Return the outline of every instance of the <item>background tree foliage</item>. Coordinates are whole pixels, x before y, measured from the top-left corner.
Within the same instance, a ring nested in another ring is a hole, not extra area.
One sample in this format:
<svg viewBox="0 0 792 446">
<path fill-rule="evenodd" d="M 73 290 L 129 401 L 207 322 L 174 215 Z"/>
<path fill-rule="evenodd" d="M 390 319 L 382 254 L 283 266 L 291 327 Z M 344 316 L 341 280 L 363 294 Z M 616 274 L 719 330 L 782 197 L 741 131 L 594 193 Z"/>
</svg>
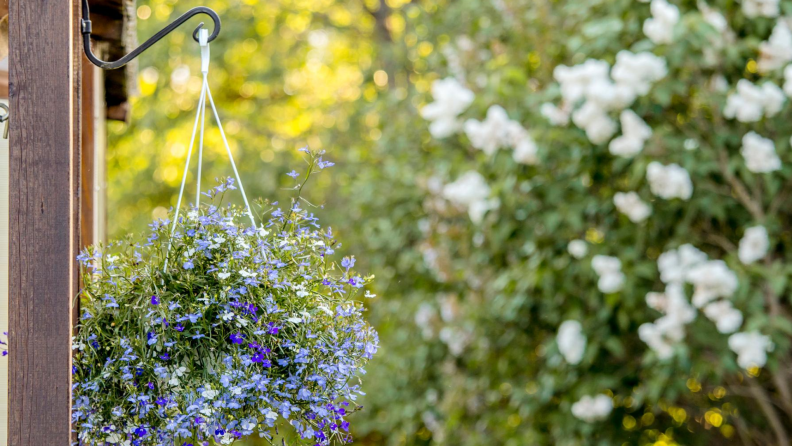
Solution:
<svg viewBox="0 0 792 446">
<path fill-rule="evenodd" d="M 672 45 L 651 45 L 641 30 L 650 5 L 628 0 L 457 0 L 453 1 L 355 0 L 209 0 L 205 4 L 220 13 L 225 28 L 213 45 L 210 81 L 249 195 L 285 199 L 293 182 L 284 173 L 300 168 L 296 147 L 324 148 L 338 165 L 306 193 L 324 224 L 332 226 L 346 243 L 342 254 L 357 254 L 362 269 L 375 273 L 379 297 L 370 303 L 369 317 L 381 334 L 381 350 L 369 367 L 365 410 L 355 416 L 357 442 L 370 445 L 675 444 L 777 444 L 792 427 L 792 402 L 783 383 L 790 382 L 788 297 L 789 195 L 789 110 L 751 126 L 722 117 L 727 94 L 707 88 L 714 73 L 722 74 L 732 88 L 739 79 L 781 81 L 780 73 L 757 74 L 758 45 L 770 35 L 776 19 L 747 17 L 733 0 L 710 1 L 710 6 L 721 10 L 738 37 L 721 48 L 716 62 L 708 63 L 701 55 L 722 37 L 704 20 L 694 1 L 676 1 L 682 12 Z M 109 223 L 113 237 L 138 231 L 174 204 L 200 86 L 197 47 L 186 32 L 173 35 L 141 57 L 140 90 L 129 125 L 110 125 Z M 688 242 L 715 259 L 725 259 L 741 283 L 732 300 L 745 316 L 744 326 L 771 336 L 776 347 L 766 368 L 748 373 L 739 368 L 723 334 L 702 314 L 687 327 L 687 338 L 670 360 L 660 361 L 637 335 L 638 327 L 661 316 L 645 304 L 646 292 L 663 290 L 657 270 L 658 255 Z M 558 64 L 575 65 L 590 57 L 613 62 L 619 50 L 651 51 L 666 58 L 670 73 L 631 107 L 655 130 L 641 155 L 629 160 L 612 156 L 605 145 L 593 145 L 577 127 L 551 127 L 539 113 L 541 104 L 560 97 L 552 72 Z M 431 81 L 451 75 L 462 78 L 477 98 L 461 117 L 483 120 L 489 106 L 498 104 L 527 129 L 540 146 L 538 165 L 518 165 L 504 149 L 491 156 L 474 149 L 463 133 L 437 141 L 418 112 L 431 99 Z M 501 204 L 478 225 L 438 195 L 437 188 L 470 170 L 481 172 Z M 650 194 L 644 175 L 650 160 L 683 165 L 694 180 L 692 200 L 659 200 Z M 741 137 L 752 129 L 774 140 L 785 167 L 770 177 L 747 172 L 739 155 Z M 771 232 L 771 253 L 761 265 L 742 266 L 734 251 L 746 227 L 762 223 Z M 558 326 L 566 319 L 580 320 L 588 341 L 581 364 L 567 365 L 555 345 Z M 152 34 L 171 17 L 197 4 L 185 1 L 157 0 L 139 3 L 140 36 Z M 593 253 L 620 257 L 627 280 L 620 293 L 602 294 L 590 262 Z M 614 410 L 604 421 L 588 424 L 572 416 L 570 406 L 584 395 L 612 395 Z M 637 191 L 654 209 L 649 220 L 636 225 L 615 209 L 612 198 L 617 191 Z M 206 179 L 230 174 L 217 132 L 207 133 Z M 580 261 L 567 254 L 567 244 L 576 238 L 588 241 L 590 254 Z M 734 190 L 743 183 L 750 205 Z M 782 11 L 792 13 L 792 2 L 781 1 Z"/>
</svg>

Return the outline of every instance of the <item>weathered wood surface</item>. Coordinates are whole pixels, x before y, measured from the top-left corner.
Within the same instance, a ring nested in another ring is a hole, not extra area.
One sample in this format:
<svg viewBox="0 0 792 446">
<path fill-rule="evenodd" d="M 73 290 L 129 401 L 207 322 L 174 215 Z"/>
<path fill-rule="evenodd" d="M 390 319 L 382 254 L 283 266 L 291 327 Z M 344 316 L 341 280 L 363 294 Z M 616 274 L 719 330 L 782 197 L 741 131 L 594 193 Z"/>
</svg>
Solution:
<svg viewBox="0 0 792 446">
<path fill-rule="evenodd" d="M 10 98 L 12 114 L 10 137 L 10 269 L 9 274 L 10 318 L 9 379 L 10 383 L 9 446 L 67 446 L 70 442 L 70 411 L 72 300 L 76 293 L 77 275 L 75 257 L 79 240 L 79 126 L 80 52 L 77 30 L 79 1 L 11 0 L 9 5 L 10 23 Z"/>
</svg>

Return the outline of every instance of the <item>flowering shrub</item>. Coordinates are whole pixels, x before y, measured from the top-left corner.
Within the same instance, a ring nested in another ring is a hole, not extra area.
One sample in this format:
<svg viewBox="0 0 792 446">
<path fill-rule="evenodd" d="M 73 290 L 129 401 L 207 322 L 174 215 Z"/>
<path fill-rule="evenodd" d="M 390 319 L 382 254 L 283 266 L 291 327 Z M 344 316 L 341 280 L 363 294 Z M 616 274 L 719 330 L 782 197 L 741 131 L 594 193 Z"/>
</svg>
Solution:
<svg viewBox="0 0 792 446">
<path fill-rule="evenodd" d="M 364 307 L 354 298 L 370 279 L 354 272 L 355 257 L 345 257 L 339 266 L 330 259 L 337 246 L 331 230 L 320 228 L 314 215 L 299 207 L 299 200 L 284 212 L 274 205 L 262 207 L 270 220 L 259 228 L 248 225 L 245 210 L 221 204 L 226 191 L 235 188 L 230 180 L 206 193 L 213 203 L 192 209 L 177 221 L 172 238 L 168 219 L 153 222 L 147 242 L 141 245 L 128 240 L 87 249 L 79 258 L 83 266 L 85 288 L 81 295 L 82 314 L 74 344 L 73 420 L 81 444 L 168 445 L 229 444 L 241 437 L 256 434 L 274 442 L 280 423 L 292 424 L 301 438 L 313 445 L 350 441 L 348 416 L 360 408 L 355 401 L 361 392 L 358 377 L 377 348 L 377 334 L 362 318 Z M 307 178 L 313 170 L 333 164 L 312 156 Z"/>
<path fill-rule="evenodd" d="M 792 430 L 790 260 L 789 201 L 792 185 L 788 94 L 792 95 L 792 38 L 789 3 L 770 0 L 690 2 L 673 0 L 631 1 L 459 0 L 435 9 L 412 5 L 393 13 L 406 21 L 403 48 L 412 64 L 403 72 L 390 73 L 397 87 L 366 112 L 385 116 L 378 150 L 364 159 L 383 165 L 378 176 L 363 173 L 349 188 L 362 213 L 379 217 L 358 241 L 380 257 L 366 260 L 393 266 L 385 294 L 401 296 L 399 303 L 377 309 L 385 346 L 399 357 L 378 363 L 370 372 L 383 385 L 366 400 L 373 416 L 362 427 L 375 439 L 384 436 L 392 443 L 454 445 L 501 444 L 789 444 Z M 372 194 L 361 193 L 375 181 L 391 185 Z"/>
</svg>

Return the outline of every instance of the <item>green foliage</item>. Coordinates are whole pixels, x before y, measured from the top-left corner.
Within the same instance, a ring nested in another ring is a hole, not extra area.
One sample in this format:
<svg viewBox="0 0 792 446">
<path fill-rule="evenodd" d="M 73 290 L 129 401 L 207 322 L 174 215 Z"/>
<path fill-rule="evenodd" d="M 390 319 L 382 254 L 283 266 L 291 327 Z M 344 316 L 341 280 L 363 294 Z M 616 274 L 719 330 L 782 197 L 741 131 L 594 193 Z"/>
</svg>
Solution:
<svg viewBox="0 0 792 446">
<path fill-rule="evenodd" d="M 211 46 L 216 61 L 210 74 L 219 105 L 237 121 L 240 131 L 232 135 L 253 190 L 268 191 L 280 184 L 287 160 L 279 148 L 320 143 L 339 164 L 332 180 L 322 185 L 309 200 L 326 206 L 318 212 L 361 256 L 367 270 L 377 272 L 380 301 L 370 309 L 370 319 L 380 333 L 384 352 L 369 367 L 370 390 L 356 428 L 361 445 L 692 444 L 777 444 L 777 436 L 761 398 L 775 402 L 770 410 L 788 432 L 792 424 L 784 382 L 789 380 L 789 303 L 788 231 L 790 182 L 788 106 L 776 115 L 748 125 L 722 116 L 728 92 L 713 87 L 716 74 L 733 87 L 739 80 L 783 82 L 780 70 L 757 73 L 758 45 L 770 35 L 775 19 L 746 17 L 739 3 L 713 0 L 709 6 L 723 13 L 736 38 L 725 43 L 692 1 L 674 2 L 682 13 L 671 45 L 655 45 L 644 36 L 642 24 L 651 16 L 649 5 L 631 0 L 366 1 L 282 2 L 262 4 L 235 3 L 220 13 L 231 30 Z M 645 304 L 646 293 L 663 290 L 656 261 L 663 252 L 688 243 L 725 262 L 740 280 L 731 303 L 745 315 L 742 331 L 759 330 L 776 344 L 765 370 L 741 371 L 724 335 L 702 314 L 686 328 L 687 335 L 669 360 L 660 360 L 637 335 L 638 327 L 661 316 Z M 543 103 L 560 99 L 553 68 L 595 58 L 614 63 L 616 54 L 624 49 L 664 56 L 670 73 L 630 107 L 654 130 L 639 156 L 629 159 L 613 157 L 606 144 L 592 144 L 578 127 L 551 127 L 539 111 Z M 164 166 L 181 161 L 175 154 L 135 168 L 141 138 L 151 131 L 146 147 L 164 147 L 185 140 L 193 94 L 182 94 L 185 106 L 166 120 L 163 111 L 175 107 L 165 71 L 187 61 L 194 68 L 197 47 L 179 42 L 148 60 L 161 71 L 157 88 L 134 104 L 133 125 L 114 136 L 110 183 L 112 206 L 120 211 L 111 223 L 117 232 L 141 225 L 130 216 L 172 203 L 173 182 L 161 180 Z M 537 165 L 517 164 L 505 149 L 491 156 L 473 148 L 463 133 L 441 140 L 433 138 L 418 111 L 430 101 L 431 81 L 449 76 L 459 77 L 477 98 L 461 117 L 482 120 L 490 106 L 499 105 L 528 130 L 539 147 Z M 501 204 L 478 225 L 439 194 L 439 188 L 471 170 L 479 171 Z M 645 175 L 649 162 L 677 163 L 689 172 L 695 188 L 690 201 L 658 199 L 650 191 Z M 741 138 L 751 130 L 773 140 L 784 168 L 769 175 L 749 172 L 740 154 Z M 568 319 L 580 320 L 588 340 L 582 362 L 567 365 L 555 344 L 559 324 Z M 770 252 L 765 261 L 744 266 L 735 251 L 746 227 L 763 224 L 770 234 Z M 619 257 L 627 280 L 619 293 L 603 294 L 589 262 L 595 253 Z M 591 424 L 573 417 L 570 407 L 583 395 L 612 394 L 615 409 L 606 420 Z M 613 206 L 615 192 L 636 191 L 652 208 L 651 218 L 635 224 Z M 578 261 L 566 251 L 569 241 L 586 239 L 590 255 Z M 328 37 L 331 57 L 317 57 L 316 36 Z M 245 97 L 241 90 L 248 81 L 256 84 L 256 95 Z M 295 79 L 311 79 L 296 89 L 289 87 Z M 143 190 L 123 188 L 146 179 Z"/>
</svg>

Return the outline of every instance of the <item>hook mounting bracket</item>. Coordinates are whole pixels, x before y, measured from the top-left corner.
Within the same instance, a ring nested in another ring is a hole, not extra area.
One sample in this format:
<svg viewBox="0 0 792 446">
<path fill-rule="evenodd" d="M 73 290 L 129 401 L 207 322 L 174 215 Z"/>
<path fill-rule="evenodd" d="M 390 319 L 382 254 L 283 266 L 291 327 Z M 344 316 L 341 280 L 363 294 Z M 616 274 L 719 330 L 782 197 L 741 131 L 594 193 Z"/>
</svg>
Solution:
<svg viewBox="0 0 792 446">
<path fill-rule="evenodd" d="M 221 27 L 221 22 L 217 13 L 210 8 L 201 6 L 190 9 L 135 49 L 128 54 L 117 60 L 109 62 L 101 60 L 92 52 L 90 39 L 92 31 L 88 0 L 82 0 L 82 7 L 81 31 L 83 36 L 83 44 L 86 57 L 94 64 L 103 69 L 109 70 L 123 67 L 142 53 L 195 15 L 204 14 L 210 17 L 213 21 L 214 27 L 208 38 L 208 42 L 213 41 L 219 34 Z M 203 28 L 204 24 L 202 21 L 192 33 L 194 41 L 198 42 L 198 32 Z"/>
</svg>

